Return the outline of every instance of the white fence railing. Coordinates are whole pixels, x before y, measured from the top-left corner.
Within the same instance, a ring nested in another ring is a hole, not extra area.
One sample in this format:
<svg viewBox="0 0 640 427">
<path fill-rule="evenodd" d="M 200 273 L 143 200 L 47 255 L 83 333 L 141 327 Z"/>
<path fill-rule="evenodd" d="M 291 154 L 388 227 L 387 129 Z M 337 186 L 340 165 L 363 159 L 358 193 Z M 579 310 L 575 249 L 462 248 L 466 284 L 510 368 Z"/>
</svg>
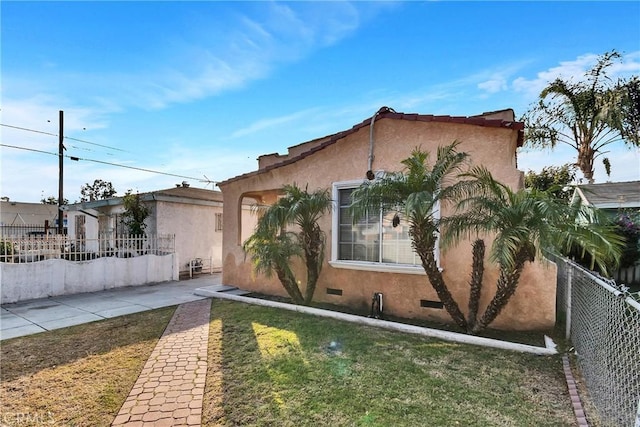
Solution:
<svg viewBox="0 0 640 427">
<path fill-rule="evenodd" d="M 640 284 L 640 263 L 629 267 L 623 268 L 617 270 L 612 273 L 612 277 L 616 282 L 620 284 L 631 285 L 637 288 Z"/>
<path fill-rule="evenodd" d="M 609 426 L 640 427 L 640 304 L 630 295 L 618 289 L 613 281 L 606 280 L 565 259 L 556 259 L 558 270 L 558 288 L 557 292 L 558 314 L 566 320 L 566 333 L 575 348 L 578 366 L 586 385 L 590 400 L 598 413 L 589 418 L 597 417 L 599 425 Z"/>
<path fill-rule="evenodd" d="M 41 261 L 49 259 L 63 259 L 71 261 L 83 261 L 105 257 L 112 257 L 129 258 L 144 255 L 165 255 L 175 253 L 175 235 L 124 235 L 120 236 L 114 235 L 102 235 L 95 239 L 72 239 L 67 236 L 55 235 L 46 235 L 44 236 L 3 236 L 0 240 L 0 262 L 17 263 L 23 263 Z"/>
</svg>

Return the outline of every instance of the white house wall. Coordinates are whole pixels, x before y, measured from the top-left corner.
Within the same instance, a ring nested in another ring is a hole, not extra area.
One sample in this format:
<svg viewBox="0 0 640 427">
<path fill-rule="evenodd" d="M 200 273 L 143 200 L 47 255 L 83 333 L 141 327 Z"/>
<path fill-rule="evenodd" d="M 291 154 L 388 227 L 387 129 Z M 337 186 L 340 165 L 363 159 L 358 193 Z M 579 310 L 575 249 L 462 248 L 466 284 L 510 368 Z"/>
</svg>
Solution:
<svg viewBox="0 0 640 427">
<path fill-rule="evenodd" d="M 129 258 L 106 257 L 88 261 L 74 262 L 58 259 L 54 259 L 37 262 L 16 264 L 10 263 L 0 263 L 0 277 L 2 278 L 1 299 L 2 304 L 46 297 L 100 291 L 119 287 L 134 286 L 178 280 L 178 271 L 175 254 L 161 256 L 151 255 Z"/>
<path fill-rule="evenodd" d="M 222 206 L 213 206 L 157 201 L 155 205 L 154 219 L 158 234 L 174 234 L 176 250 L 180 271 L 186 271 L 189 261 L 196 258 L 209 259 L 213 260 L 212 268 L 219 270 L 222 266 L 222 230 L 215 231 L 215 213 L 222 213 Z"/>
</svg>

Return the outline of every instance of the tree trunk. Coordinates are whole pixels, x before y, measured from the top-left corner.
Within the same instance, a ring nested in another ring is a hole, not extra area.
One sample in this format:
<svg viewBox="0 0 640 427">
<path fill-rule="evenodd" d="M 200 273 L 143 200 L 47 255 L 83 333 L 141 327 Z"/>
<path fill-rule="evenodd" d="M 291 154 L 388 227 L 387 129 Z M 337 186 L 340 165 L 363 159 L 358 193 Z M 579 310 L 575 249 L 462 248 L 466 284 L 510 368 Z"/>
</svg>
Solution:
<svg viewBox="0 0 640 427">
<path fill-rule="evenodd" d="M 477 315 L 481 293 L 484 268 L 485 242 L 478 238 L 473 244 L 473 257 L 472 270 L 470 284 L 469 307 L 467 319 L 468 327 L 467 332 L 471 332 L 475 326 L 477 319 Z"/>
<path fill-rule="evenodd" d="M 317 227 L 307 236 L 302 233 L 301 238 L 303 242 L 305 254 L 305 262 L 307 270 L 307 283 L 305 292 L 304 303 L 305 305 L 309 305 L 312 301 L 321 270 L 322 266 L 322 261 L 323 243 L 322 234 L 319 227 Z"/>
<path fill-rule="evenodd" d="M 496 293 L 486 309 L 483 315 L 472 329 L 472 333 L 476 333 L 485 328 L 494 321 L 499 314 L 506 305 L 515 292 L 524 266 L 527 261 L 534 262 L 534 256 L 531 248 L 522 248 L 517 252 L 515 266 L 512 271 L 506 271 L 501 265 L 500 274 L 497 283 L 497 288 Z"/>
<path fill-rule="evenodd" d="M 297 284 L 295 277 L 291 271 L 287 266 L 282 268 L 278 267 L 275 269 L 278 277 L 281 283 L 291 298 L 293 303 L 299 305 L 304 304 L 304 299 L 300 290 Z"/>
<path fill-rule="evenodd" d="M 315 291 L 317 282 L 319 275 L 319 270 L 316 259 L 306 259 L 307 273 L 307 283 L 305 291 L 304 302 L 305 306 L 311 304 Z"/>
<path fill-rule="evenodd" d="M 577 165 L 582 172 L 586 180 L 590 183 L 594 183 L 593 174 L 594 174 L 593 167 L 594 157 L 595 153 L 590 144 L 589 141 L 582 141 L 579 147 L 578 152 Z"/>
<path fill-rule="evenodd" d="M 414 247 L 421 259 L 423 268 L 428 276 L 429 281 L 449 314 L 457 325 L 467 331 L 467 323 L 464 315 L 449 291 L 443 279 L 442 274 L 437 265 L 434 254 L 436 238 L 433 231 L 426 227 L 420 227 L 412 224 L 410 232 L 413 238 Z"/>
</svg>

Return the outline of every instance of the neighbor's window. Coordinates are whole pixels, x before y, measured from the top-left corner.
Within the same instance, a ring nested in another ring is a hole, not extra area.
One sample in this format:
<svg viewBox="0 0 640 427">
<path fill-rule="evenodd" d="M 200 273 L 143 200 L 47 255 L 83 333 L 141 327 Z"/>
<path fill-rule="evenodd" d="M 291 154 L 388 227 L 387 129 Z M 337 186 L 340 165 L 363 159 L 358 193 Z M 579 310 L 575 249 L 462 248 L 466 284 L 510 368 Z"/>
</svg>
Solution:
<svg viewBox="0 0 640 427">
<path fill-rule="evenodd" d="M 334 217 L 334 234 L 337 238 L 333 245 L 332 262 L 339 267 L 349 268 L 348 265 L 377 263 L 383 270 L 385 265 L 391 268 L 396 267 L 407 267 L 411 269 L 421 266 L 421 260 L 413 249 L 409 233 L 409 224 L 401 218 L 400 224 L 396 227 L 392 227 L 392 220 L 395 213 L 377 210 L 369 213 L 354 224 L 348 208 L 351 202 L 351 194 L 357 185 L 350 183 L 339 183 L 334 185 L 334 197 L 337 202 Z"/>
<path fill-rule="evenodd" d="M 216 232 L 224 230 L 223 229 L 223 214 L 221 213 L 215 213 L 215 230 Z"/>
</svg>

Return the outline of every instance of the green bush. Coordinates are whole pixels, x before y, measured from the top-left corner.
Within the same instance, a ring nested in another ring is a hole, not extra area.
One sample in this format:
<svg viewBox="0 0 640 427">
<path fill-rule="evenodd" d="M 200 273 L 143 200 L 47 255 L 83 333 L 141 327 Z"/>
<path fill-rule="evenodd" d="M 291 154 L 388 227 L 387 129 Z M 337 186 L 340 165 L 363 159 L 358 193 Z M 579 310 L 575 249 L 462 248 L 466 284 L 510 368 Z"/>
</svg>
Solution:
<svg viewBox="0 0 640 427">
<path fill-rule="evenodd" d="M 627 213 L 625 212 L 618 215 L 615 221 L 616 229 L 617 233 L 624 237 L 626 241 L 626 243 L 621 256 L 620 267 L 624 268 L 633 266 L 640 258 L 640 216 L 636 213 Z"/>
<path fill-rule="evenodd" d="M 13 247 L 11 243 L 12 242 L 4 241 L 0 241 L 0 255 L 12 255 L 13 253 Z"/>
</svg>

